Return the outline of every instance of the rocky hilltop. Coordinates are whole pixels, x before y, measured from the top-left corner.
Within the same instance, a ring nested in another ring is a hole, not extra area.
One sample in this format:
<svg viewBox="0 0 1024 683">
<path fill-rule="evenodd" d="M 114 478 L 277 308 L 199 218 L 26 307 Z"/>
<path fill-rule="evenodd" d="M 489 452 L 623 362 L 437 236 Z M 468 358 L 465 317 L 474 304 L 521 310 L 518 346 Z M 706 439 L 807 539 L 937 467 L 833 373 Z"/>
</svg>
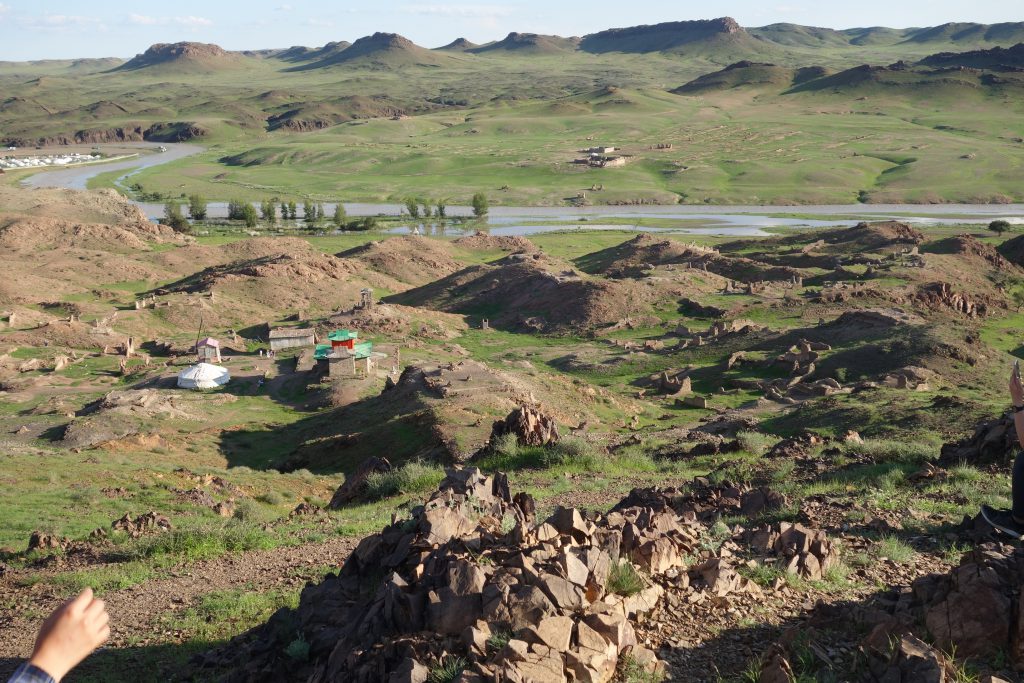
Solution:
<svg viewBox="0 0 1024 683">
<path fill-rule="evenodd" d="M 198 70 L 213 70 L 235 65 L 240 58 L 217 45 L 193 42 L 179 42 L 171 44 L 159 43 L 153 45 L 145 51 L 115 69 L 115 71 L 131 71 L 167 65 L 172 65 Z"/>
</svg>

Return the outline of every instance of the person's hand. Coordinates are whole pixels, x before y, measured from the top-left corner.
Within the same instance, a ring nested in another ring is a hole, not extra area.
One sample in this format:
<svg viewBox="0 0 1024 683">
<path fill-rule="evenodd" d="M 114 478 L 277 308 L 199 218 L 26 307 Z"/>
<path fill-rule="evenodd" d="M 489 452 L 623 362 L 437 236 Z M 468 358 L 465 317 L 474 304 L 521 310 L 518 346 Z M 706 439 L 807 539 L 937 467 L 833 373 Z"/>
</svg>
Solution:
<svg viewBox="0 0 1024 683">
<path fill-rule="evenodd" d="M 41 627 L 30 663 L 47 673 L 57 681 L 61 680 L 68 672 L 106 641 L 110 634 L 109 617 L 103 601 L 95 598 L 91 589 L 87 587 L 80 595 L 65 603 L 51 614 Z"/>
<path fill-rule="evenodd" d="M 1015 363 L 1009 382 L 1009 389 L 1013 406 L 1016 407 L 1024 406 L 1024 384 L 1021 379 L 1018 365 Z"/>
</svg>

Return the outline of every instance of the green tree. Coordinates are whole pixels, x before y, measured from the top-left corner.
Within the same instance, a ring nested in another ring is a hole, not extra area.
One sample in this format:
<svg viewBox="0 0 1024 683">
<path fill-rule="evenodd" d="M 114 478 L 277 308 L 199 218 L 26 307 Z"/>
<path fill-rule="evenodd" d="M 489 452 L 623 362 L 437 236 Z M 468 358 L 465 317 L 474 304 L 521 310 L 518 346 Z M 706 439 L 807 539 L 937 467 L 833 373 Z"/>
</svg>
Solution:
<svg viewBox="0 0 1024 683">
<path fill-rule="evenodd" d="M 290 219 L 295 220 L 297 219 L 297 205 L 295 201 L 289 201 L 288 204 L 289 215 Z"/>
<path fill-rule="evenodd" d="M 251 207 L 250 203 L 237 199 L 233 199 L 228 202 L 228 218 L 231 220 L 245 220 L 245 207 L 247 206 Z"/>
<path fill-rule="evenodd" d="M 482 193 L 475 193 L 472 199 L 472 205 L 474 216 L 480 218 L 487 215 L 489 211 L 489 203 L 487 197 Z"/>
<path fill-rule="evenodd" d="M 315 221 L 316 224 L 320 224 L 324 220 L 326 216 L 324 206 L 322 202 L 317 202 L 317 213 Z"/>
<path fill-rule="evenodd" d="M 436 203 L 435 213 L 437 217 L 442 219 L 446 218 L 447 199 L 439 199 Z"/>
<path fill-rule="evenodd" d="M 988 229 L 1000 236 L 1005 232 L 1010 230 L 1012 226 L 1008 221 L 1000 219 L 992 221 L 989 225 Z"/>
<path fill-rule="evenodd" d="M 267 221 L 276 222 L 277 216 L 274 202 L 268 200 L 261 202 L 260 210 L 261 218 Z"/>
<path fill-rule="evenodd" d="M 423 199 L 418 200 L 422 207 L 421 212 L 425 219 L 431 217 L 432 210 L 432 206 L 429 200 Z"/>
<path fill-rule="evenodd" d="M 252 204 L 246 203 L 242 209 L 242 220 L 244 220 L 246 227 L 251 228 L 255 227 L 257 224 L 257 213 Z"/>
<path fill-rule="evenodd" d="M 307 201 L 303 203 L 303 219 L 308 224 L 313 224 L 317 219 L 316 206 L 313 202 Z"/>
<path fill-rule="evenodd" d="M 207 203 L 203 197 L 197 194 L 192 194 L 189 198 L 189 217 L 193 220 L 203 220 L 208 216 Z"/>
<path fill-rule="evenodd" d="M 167 202 L 164 207 L 164 217 L 160 222 L 170 227 L 176 232 L 186 233 L 191 231 L 191 227 L 187 219 L 183 216 L 180 205 L 176 202 Z"/>
<path fill-rule="evenodd" d="M 414 198 L 409 197 L 405 201 L 405 205 L 408 212 L 411 218 L 415 219 L 419 218 L 420 213 L 418 201 Z"/>
<path fill-rule="evenodd" d="M 341 201 L 336 201 L 333 217 L 333 222 L 338 228 L 342 228 L 345 224 L 347 216 L 345 208 Z"/>
</svg>

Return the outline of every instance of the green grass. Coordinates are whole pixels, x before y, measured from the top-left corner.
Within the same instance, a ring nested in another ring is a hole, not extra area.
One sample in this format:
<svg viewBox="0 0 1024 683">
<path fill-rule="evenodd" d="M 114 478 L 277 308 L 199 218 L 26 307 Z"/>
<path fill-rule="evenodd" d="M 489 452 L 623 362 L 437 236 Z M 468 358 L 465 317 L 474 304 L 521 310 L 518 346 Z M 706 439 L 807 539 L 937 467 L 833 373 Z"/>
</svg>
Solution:
<svg viewBox="0 0 1024 683">
<path fill-rule="evenodd" d="M 645 587 L 644 579 L 634 565 L 627 561 L 622 561 L 612 566 L 606 584 L 606 591 L 626 597 L 634 595 L 642 591 Z"/>
<path fill-rule="evenodd" d="M 876 547 L 876 551 L 879 557 L 884 557 L 898 564 L 904 564 L 910 562 L 916 554 L 915 550 L 907 544 L 895 536 L 884 536 L 878 543 Z"/>
<path fill-rule="evenodd" d="M 274 538 L 265 531 L 255 525 L 232 520 L 222 524 L 211 523 L 174 529 L 166 532 L 144 537 L 131 551 L 132 555 L 140 559 L 164 556 L 178 557 L 187 561 L 193 561 L 213 558 L 229 552 L 239 552 L 260 549 L 269 549 L 276 545 Z"/>
<path fill-rule="evenodd" d="M 452 655 L 447 655 L 437 664 L 431 668 L 427 679 L 428 683 L 453 683 L 458 678 L 468 665 L 468 663 L 464 658 Z"/>
<path fill-rule="evenodd" d="M 397 495 L 420 494 L 426 493 L 436 489 L 445 475 L 443 468 L 436 465 L 430 465 L 418 460 L 409 462 L 387 472 L 375 472 L 369 475 L 366 480 L 366 500 L 375 501 Z"/>
</svg>

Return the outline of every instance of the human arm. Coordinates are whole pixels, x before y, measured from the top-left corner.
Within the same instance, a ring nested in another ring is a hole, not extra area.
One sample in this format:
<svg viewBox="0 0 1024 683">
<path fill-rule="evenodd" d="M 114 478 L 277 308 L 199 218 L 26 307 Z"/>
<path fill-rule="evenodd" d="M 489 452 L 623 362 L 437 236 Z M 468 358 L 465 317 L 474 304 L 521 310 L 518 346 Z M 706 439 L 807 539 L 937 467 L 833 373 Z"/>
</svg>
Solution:
<svg viewBox="0 0 1024 683">
<path fill-rule="evenodd" d="M 1024 449 L 1024 383 L 1022 383 L 1019 361 L 1014 364 L 1009 383 L 1009 389 L 1013 406 L 1013 419 L 1019 445 Z"/>
<path fill-rule="evenodd" d="M 26 678 L 14 679 L 15 683 L 45 683 L 58 682 L 73 668 L 107 640 L 110 634 L 109 619 L 103 601 L 94 597 L 91 589 L 87 588 L 75 598 L 65 603 L 49 616 L 40 629 L 31 659 L 18 670 L 24 669 Z M 50 678 L 39 678 L 37 672 L 46 673 Z"/>
</svg>

